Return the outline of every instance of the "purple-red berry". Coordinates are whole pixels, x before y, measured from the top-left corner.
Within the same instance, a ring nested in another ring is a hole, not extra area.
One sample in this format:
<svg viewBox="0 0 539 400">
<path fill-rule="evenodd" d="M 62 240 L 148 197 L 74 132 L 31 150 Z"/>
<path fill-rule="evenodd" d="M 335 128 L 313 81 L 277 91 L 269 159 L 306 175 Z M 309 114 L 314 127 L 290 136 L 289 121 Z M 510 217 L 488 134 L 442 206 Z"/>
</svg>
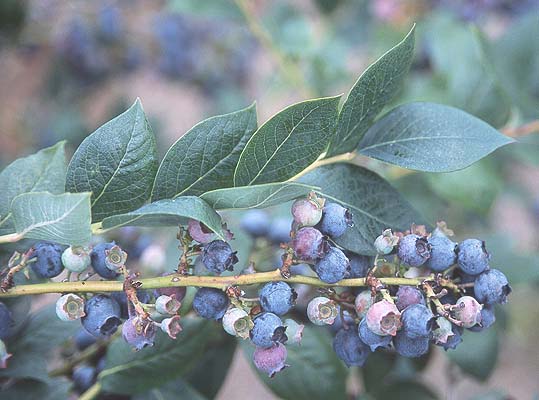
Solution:
<svg viewBox="0 0 539 400">
<path fill-rule="evenodd" d="M 253 360 L 255 365 L 258 370 L 267 374 L 271 378 L 277 373 L 289 366 L 285 363 L 287 356 L 287 349 L 281 342 L 268 348 L 257 347 L 253 355 Z"/>
<path fill-rule="evenodd" d="M 308 261 L 315 261 L 323 257 L 329 249 L 329 246 L 326 240 L 320 231 L 312 227 L 305 227 L 298 230 L 292 242 L 292 247 L 294 250 L 296 258 Z"/>
</svg>

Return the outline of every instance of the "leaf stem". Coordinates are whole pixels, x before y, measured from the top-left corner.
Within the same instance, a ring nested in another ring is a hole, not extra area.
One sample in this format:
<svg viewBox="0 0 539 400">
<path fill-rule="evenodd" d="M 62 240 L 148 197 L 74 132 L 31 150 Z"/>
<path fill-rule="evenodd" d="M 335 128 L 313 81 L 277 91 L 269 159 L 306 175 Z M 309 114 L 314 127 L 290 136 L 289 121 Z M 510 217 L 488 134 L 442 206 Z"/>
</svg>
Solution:
<svg viewBox="0 0 539 400">
<path fill-rule="evenodd" d="M 78 400 L 92 400 L 98 396 L 101 391 L 101 383 L 97 382 L 89 388 L 86 392 L 82 393 Z"/>
<path fill-rule="evenodd" d="M 14 233 L 10 234 L 2 235 L 0 237 L 0 244 L 5 243 L 14 243 L 18 241 L 23 239 L 23 235 L 19 233 Z"/>
</svg>

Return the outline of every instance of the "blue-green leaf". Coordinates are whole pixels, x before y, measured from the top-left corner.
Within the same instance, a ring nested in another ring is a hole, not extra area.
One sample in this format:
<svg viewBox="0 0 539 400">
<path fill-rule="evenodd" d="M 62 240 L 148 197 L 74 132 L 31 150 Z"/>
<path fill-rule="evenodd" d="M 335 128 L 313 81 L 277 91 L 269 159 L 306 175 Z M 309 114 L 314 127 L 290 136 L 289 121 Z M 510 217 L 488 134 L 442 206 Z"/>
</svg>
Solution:
<svg viewBox="0 0 539 400">
<path fill-rule="evenodd" d="M 358 146 L 360 153 L 404 168 L 432 172 L 449 172 L 465 168 L 502 146 L 514 142 L 511 138 L 505 136 L 483 121 L 461 110 L 448 106 L 432 103 L 418 103 L 407 103 L 390 111 L 369 129 Z"/>
</svg>

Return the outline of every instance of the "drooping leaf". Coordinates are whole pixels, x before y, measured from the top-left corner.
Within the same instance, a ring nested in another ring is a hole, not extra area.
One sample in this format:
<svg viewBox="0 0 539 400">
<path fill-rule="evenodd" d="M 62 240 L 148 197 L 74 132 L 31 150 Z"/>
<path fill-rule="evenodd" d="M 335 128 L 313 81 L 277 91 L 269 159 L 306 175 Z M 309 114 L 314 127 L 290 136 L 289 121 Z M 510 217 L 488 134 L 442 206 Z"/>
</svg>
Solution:
<svg viewBox="0 0 539 400">
<path fill-rule="evenodd" d="M 102 222 L 102 229 L 110 229 L 123 226 L 176 226 L 187 223 L 189 219 L 194 219 L 200 221 L 213 231 L 220 236 L 222 235 L 221 222 L 220 216 L 203 200 L 194 196 L 184 196 L 173 199 L 167 199 L 154 202 L 143 206 L 137 210 L 128 213 L 116 215 L 106 218 Z"/>
<path fill-rule="evenodd" d="M 160 387 L 154 388 L 146 392 L 138 394 L 132 397 L 133 400 L 208 400 L 208 398 L 199 393 L 199 392 L 183 379 L 179 379 L 170 382 Z"/>
<path fill-rule="evenodd" d="M 499 147 L 513 142 L 514 140 L 503 135 L 486 123 L 475 117 L 461 110 L 448 106 L 432 103 L 422 103 L 418 102 L 401 105 L 392 110 L 374 124 L 367 132 L 359 144 L 358 148 L 361 154 L 381 160 L 405 168 L 431 172 L 447 172 L 463 169 L 492 152 Z"/>
<path fill-rule="evenodd" d="M 333 350 L 330 337 L 327 331 L 306 325 L 301 346 L 287 346 L 288 355 L 286 362 L 291 367 L 271 378 L 257 371 L 259 376 L 263 381 L 276 395 L 285 400 L 313 400 L 342 399 L 346 398 L 346 382 L 348 371 L 344 364 L 336 356 Z M 243 347 L 250 361 L 255 348 L 246 342 Z"/>
<path fill-rule="evenodd" d="M 229 114 L 213 117 L 199 123 L 173 144 L 166 154 L 158 170 L 152 192 L 152 201 L 186 195 L 199 195 L 208 191 L 233 186 L 233 177 L 235 168 L 241 153 L 247 142 L 257 127 L 257 121 L 255 103 L 248 108 Z"/>
<path fill-rule="evenodd" d="M 219 210 L 228 209 L 238 209 L 261 208 L 268 207 L 286 202 L 307 194 L 313 189 L 313 187 L 293 182 L 286 182 L 282 183 L 273 183 L 214 190 L 205 193 L 200 197 L 215 209 Z"/>
<path fill-rule="evenodd" d="M 13 200 L 11 211 L 15 230 L 21 237 L 55 242 L 68 245 L 81 245 L 88 244 L 91 238 L 91 228 L 90 193 L 67 193 L 56 195 L 45 192 L 33 192 L 20 195 Z"/>
<path fill-rule="evenodd" d="M 17 159 L 6 167 L 0 174 L 0 215 L 0 230 L 7 231 L 13 227 L 11 217 L 9 213 L 12 200 L 17 196 L 21 194 L 30 192 L 47 191 L 54 194 L 58 194 L 63 193 L 64 189 L 66 169 L 64 148 L 65 146 L 65 141 L 61 141 L 55 145 L 41 150 L 36 153 L 29 156 Z"/>
<path fill-rule="evenodd" d="M 373 172 L 361 167 L 350 164 L 339 163 L 320 167 L 300 178 L 300 182 L 321 188 L 318 192 L 329 201 L 335 201 L 350 209 L 353 215 L 354 226 L 348 229 L 344 235 L 336 240 L 338 244 L 354 252 L 361 254 L 375 254 L 373 243 L 377 236 L 381 234 L 384 229 L 390 228 L 400 230 L 409 229 L 412 223 L 420 223 L 424 222 L 420 216 L 402 196 L 385 180 Z"/>
<path fill-rule="evenodd" d="M 414 48 L 414 26 L 403 40 L 387 52 L 365 70 L 354 85 L 340 111 L 336 132 L 330 145 L 327 156 L 340 154 L 354 150 L 364 134 L 381 111 L 397 94 L 408 72 L 412 61 Z"/>
<path fill-rule="evenodd" d="M 310 100 L 295 104 L 281 111 L 265 123 L 254 133 L 241 154 L 234 176 L 234 186 L 242 186 L 285 181 L 299 173 L 315 161 L 326 148 L 333 134 L 337 116 L 337 108 L 340 96 Z"/>
<path fill-rule="evenodd" d="M 73 192 L 92 192 L 92 217 L 94 222 L 100 221 L 108 216 L 132 211 L 143 205 L 149 197 L 158 165 L 156 145 L 154 136 L 139 99 L 126 111 L 103 125 L 84 140 L 75 153 L 68 167 L 66 182 L 66 191 Z"/>
</svg>

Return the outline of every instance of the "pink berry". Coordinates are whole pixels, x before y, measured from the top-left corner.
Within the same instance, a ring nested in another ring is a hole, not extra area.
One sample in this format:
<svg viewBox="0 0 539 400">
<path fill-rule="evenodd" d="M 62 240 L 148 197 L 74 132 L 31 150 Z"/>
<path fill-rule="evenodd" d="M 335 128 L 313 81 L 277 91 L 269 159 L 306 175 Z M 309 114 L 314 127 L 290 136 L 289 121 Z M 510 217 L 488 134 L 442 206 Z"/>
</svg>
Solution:
<svg viewBox="0 0 539 400">
<path fill-rule="evenodd" d="M 456 319 L 462 322 L 464 328 L 470 328 L 477 324 L 481 322 L 481 315 L 482 305 L 478 303 L 476 299 L 470 296 L 463 296 L 457 300 L 455 307 L 454 314 Z"/>
<path fill-rule="evenodd" d="M 322 208 L 317 201 L 306 199 L 298 199 L 293 203 L 291 211 L 295 222 L 300 226 L 314 226 L 321 220 L 322 216 Z"/>
<path fill-rule="evenodd" d="M 281 343 L 277 343 L 276 345 L 269 348 L 261 348 L 257 347 L 253 355 L 253 360 L 257 369 L 268 374 L 269 377 L 273 377 L 277 373 L 289 366 L 285 363 L 287 356 L 287 351 L 285 346 Z"/>
<path fill-rule="evenodd" d="M 323 257 L 330 247 L 320 231 L 311 227 L 305 227 L 298 230 L 295 237 L 292 242 L 292 246 L 295 252 L 296 257 L 301 260 L 311 261 L 315 261 Z"/>
<path fill-rule="evenodd" d="M 190 219 L 188 225 L 188 231 L 191 238 L 200 243 L 208 243 L 212 241 L 214 237 L 214 233 L 201 223 L 199 221 Z"/>
<path fill-rule="evenodd" d="M 398 330 L 401 326 L 401 314 L 394 304 L 384 299 L 372 305 L 367 312 L 366 317 L 368 327 L 372 332 L 382 336 L 386 336 L 388 335 L 395 336 Z"/>
</svg>

